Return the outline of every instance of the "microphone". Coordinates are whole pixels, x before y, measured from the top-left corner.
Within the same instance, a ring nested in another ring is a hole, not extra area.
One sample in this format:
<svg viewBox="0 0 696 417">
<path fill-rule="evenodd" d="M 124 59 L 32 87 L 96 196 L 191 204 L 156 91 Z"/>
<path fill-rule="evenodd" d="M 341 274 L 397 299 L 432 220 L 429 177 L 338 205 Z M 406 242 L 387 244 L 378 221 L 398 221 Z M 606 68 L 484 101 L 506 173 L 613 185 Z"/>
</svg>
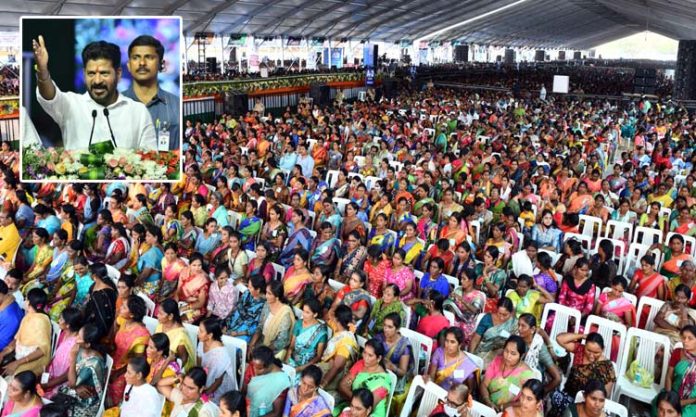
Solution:
<svg viewBox="0 0 696 417">
<path fill-rule="evenodd" d="M 106 117 L 108 126 L 110 131 L 111 137 L 114 147 L 115 148 L 117 147 L 115 139 L 111 125 L 110 126 L 109 112 L 107 108 L 104 108 L 103 111 L 104 116 Z"/>
<path fill-rule="evenodd" d="M 93 120 L 91 130 L 88 147 L 92 146 L 91 145 L 94 131 L 97 113 L 97 111 L 98 110 L 94 109 L 91 114 Z"/>
</svg>

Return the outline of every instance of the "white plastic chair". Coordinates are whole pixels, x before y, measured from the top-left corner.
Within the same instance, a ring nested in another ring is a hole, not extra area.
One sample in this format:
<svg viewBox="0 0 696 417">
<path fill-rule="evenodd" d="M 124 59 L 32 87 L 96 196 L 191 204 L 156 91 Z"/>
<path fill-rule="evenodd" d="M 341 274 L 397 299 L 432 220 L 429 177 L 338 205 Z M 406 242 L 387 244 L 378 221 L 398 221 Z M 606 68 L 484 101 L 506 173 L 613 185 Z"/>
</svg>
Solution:
<svg viewBox="0 0 696 417">
<path fill-rule="evenodd" d="M 58 323 L 55 322 L 51 320 L 52 333 L 51 334 L 51 350 L 52 356 L 57 346 L 58 342 L 62 331 Z M 1 405 L 1 400 L 0 403 Z"/>
<path fill-rule="evenodd" d="M 316 139 L 307 139 L 308 147 L 308 151 L 311 151 L 318 142 L 318 140 Z"/>
<path fill-rule="evenodd" d="M 447 280 L 452 289 L 453 289 L 459 286 L 460 284 L 459 280 L 456 278 L 450 275 L 444 274 L 442 274 Z"/>
<path fill-rule="evenodd" d="M 466 352 L 465 350 L 465 353 L 468 357 L 477 367 L 479 369 L 483 372 L 485 371 L 484 366 L 484 360 L 480 357 L 472 353 Z"/>
<path fill-rule="evenodd" d="M 287 374 L 293 384 L 293 386 L 296 378 L 296 372 L 295 368 L 287 364 L 283 364 L 282 367 L 282 371 Z"/>
<path fill-rule="evenodd" d="M 540 249 L 537 251 L 546 253 L 551 257 L 552 261 L 552 265 L 555 265 L 558 260 L 562 255 L 559 253 L 545 249 Z"/>
<path fill-rule="evenodd" d="M 448 319 L 450 326 L 455 326 L 456 324 L 456 318 L 455 314 L 451 311 L 447 310 L 444 310 L 443 313 L 444 317 Z"/>
<path fill-rule="evenodd" d="M 373 176 L 368 176 L 366 177 L 365 178 L 365 184 L 368 191 L 371 191 L 375 184 L 381 180 L 381 178 Z"/>
<path fill-rule="evenodd" d="M 193 324 L 183 323 L 184 327 L 188 336 L 194 347 L 198 345 L 198 333 L 199 329 L 198 326 L 192 325 Z"/>
<path fill-rule="evenodd" d="M 645 322 L 645 330 L 650 331 L 654 328 L 654 319 L 660 309 L 661 309 L 665 302 L 661 300 L 650 297 L 644 296 L 640 298 L 637 309 L 637 319 L 636 326 L 643 322 L 643 318 L 645 307 L 649 307 Z"/>
<path fill-rule="evenodd" d="M 274 278 L 278 281 L 281 281 L 285 274 L 285 267 L 281 265 L 276 263 L 272 263 L 272 266 L 274 270 L 275 274 Z"/>
<path fill-rule="evenodd" d="M 101 397 L 100 404 L 97 416 L 102 416 L 104 412 L 105 399 L 107 392 L 106 386 L 109 380 L 113 365 L 113 358 L 107 354 L 105 358 L 106 368 L 106 378 L 104 382 L 104 388 Z"/>
<path fill-rule="evenodd" d="M 411 307 L 402 301 L 402 308 L 404 309 L 405 317 L 405 322 L 403 323 L 403 327 L 409 328 L 412 312 Z"/>
<path fill-rule="evenodd" d="M 648 374 L 653 375 L 655 369 L 658 365 L 656 360 L 657 352 L 661 346 L 664 352 L 662 360 L 660 379 L 655 381 L 651 388 L 644 388 L 631 382 L 626 375 L 628 369 L 634 359 L 627 354 L 623 355 L 619 372 L 617 376 L 616 388 L 612 400 L 619 401 L 622 395 L 649 404 L 661 390 L 664 386 L 669 361 L 670 351 L 670 341 L 667 336 L 644 330 L 632 327 L 628 330 L 626 346 L 632 343 L 634 337 L 638 340 L 635 350 L 635 359 Z"/>
<path fill-rule="evenodd" d="M 154 317 L 154 316 L 156 305 L 153 300 L 152 300 L 145 294 L 141 292 L 137 292 L 137 296 L 141 298 L 145 303 L 147 311 L 147 316 Z"/>
<path fill-rule="evenodd" d="M 7 388 L 8 390 L 8 384 L 5 378 L 0 378 L 0 408 L 3 406 L 6 398 Z"/>
<path fill-rule="evenodd" d="M 590 237 L 591 239 L 596 236 L 600 236 L 602 231 L 602 219 L 594 216 L 586 215 L 579 215 L 579 226 L 580 234 Z"/>
<path fill-rule="evenodd" d="M 472 417 L 497 417 L 497 412 L 493 409 L 477 401 L 473 401 L 472 407 L 470 411 Z"/>
<path fill-rule="evenodd" d="M 640 260 L 650 249 L 650 247 L 639 243 L 634 242 L 629 245 L 628 252 L 626 256 L 626 260 L 624 266 L 624 270 L 620 272 L 626 276 L 631 276 L 634 271 L 638 269 L 640 264 Z"/>
<path fill-rule="evenodd" d="M 235 377 L 238 378 L 237 385 L 241 391 L 244 381 L 244 377 L 246 369 L 247 347 L 247 342 L 242 339 L 226 335 L 223 335 L 221 339 L 224 346 L 229 349 L 228 353 L 229 353 L 234 365 L 237 365 L 237 359 L 240 358 L 239 369 L 239 374 L 235 373 Z M 240 355 L 237 355 L 238 351 Z"/>
<path fill-rule="evenodd" d="M 627 331 L 626 326 L 621 323 L 603 318 L 595 315 L 589 315 L 584 328 L 584 334 L 588 334 L 592 331 L 594 331 L 601 335 L 604 341 L 604 354 L 606 358 L 610 358 L 611 356 L 613 340 L 614 335 L 618 334 L 619 338 L 618 356 L 614 362 L 616 364 L 620 364 L 625 347 Z M 596 325 L 598 327 L 594 330 L 591 328 Z"/>
<path fill-rule="evenodd" d="M 585 254 L 589 254 L 592 246 L 591 244 L 592 238 L 588 236 L 582 234 L 570 233 L 566 233 L 563 237 L 563 241 L 564 243 L 569 240 L 574 239 L 580 242 L 583 250 Z"/>
<path fill-rule="evenodd" d="M 429 368 L 433 347 L 433 340 L 427 336 L 405 327 L 400 328 L 400 334 L 408 339 L 413 350 L 415 368 L 417 373 L 420 373 L 422 356 L 424 359 L 423 367 L 427 372 Z"/>
<path fill-rule="evenodd" d="M 547 303 L 544 308 L 541 321 L 541 326 L 545 328 L 548 321 L 549 315 L 555 313 L 552 326 L 550 331 L 549 336 L 552 341 L 555 341 L 558 335 L 565 332 L 569 332 L 578 333 L 581 319 L 581 313 L 576 309 L 572 308 L 556 303 Z M 572 329 L 569 322 L 572 317 L 574 321 Z"/>
<path fill-rule="evenodd" d="M 228 216 L 228 220 L 229 224 L 234 230 L 238 230 L 240 224 L 242 220 L 242 214 L 237 212 L 233 210 L 228 210 L 227 212 Z"/>
<path fill-rule="evenodd" d="M 345 207 L 352 201 L 346 198 L 334 197 L 332 201 L 333 201 L 337 208 L 337 210 L 341 216 L 345 216 Z"/>
<path fill-rule="evenodd" d="M 481 229 L 482 226 L 479 220 L 474 220 L 470 222 L 470 227 L 474 229 L 474 239 L 475 239 L 474 243 L 478 246 L 480 241 Z"/>
<path fill-rule="evenodd" d="M 366 157 L 362 156 L 354 156 L 353 160 L 354 160 L 360 168 L 364 167 L 366 163 Z"/>
<path fill-rule="evenodd" d="M 396 374 L 389 370 L 387 370 L 388 375 L 389 374 L 391 381 L 391 387 L 389 391 L 389 394 L 386 399 L 387 401 L 386 411 L 385 415 L 389 417 L 389 412 L 391 405 L 396 386 L 398 382 L 398 378 Z"/>
<path fill-rule="evenodd" d="M 325 179 L 330 188 L 335 188 L 335 186 L 338 180 L 338 178 L 340 171 L 336 170 L 329 170 L 326 175 Z"/>
<path fill-rule="evenodd" d="M 633 243 L 639 243 L 646 246 L 651 247 L 653 244 L 662 242 L 662 231 L 655 229 L 642 226 L 638 226 L 635 230 L 633 239 Z"/>
<path fill-rule="evenodd" d="M 666 236 L 664 243 L 667 246 L 671 237 L 676 235 L 681 236 L 684 240 L 684 252 L 692 256 L 696 256 L 696 237 L 690 236 L 685 235 L 673 232 L 669 232 Z"/>
<path fill-rule="evenodd" d="M 324 390 L 320 388 L 318 388 L 317 392 L 319 396 L 323 398 L 330 410 L 333 410 L 335 406 L 335 398 L 327 392 Z"/>
<path fill-rule="evenodd" d="M 329 279 L 329 284 L 332 290 L 333 290 L 337 292 L 344 288 L 347 285 L 333 279 Z"/>
<path fill-rule="evenodd" d="M 146 316 L 143 319 L 143 323 L 147 329 L 150 334 L 150 335 L 154 335 L 156 331 L 156 329 L 159 323 L 157 319 L 156 319 L 152 317 Z"/>
<path fill-rule="evenodd" d="M 121 273 L 120 272 L 120 271 L 111 265 L 106 264 L 107 274 L 110 279 L 116 284 L 120 278 Z"/>
<path fill-rule="evenodd" d="M 634 225 L 632 223 L 619 221 L 615 220 L 608 220 L 605 231 L 605 236 L 613 239 L 624 240 L 624 239 L 628 242 L 632 242 L 634 229 Z"/>
<path fill-rule="evenodd" d="M 403 407 L 399 417 L 408 417 L 412 416 L 413 408 L 417 399 L 418 390 L 424 390 L 420 400 L 417 412 L 413 417 L 428 417 L 438 404 L 439 400 L 445 399 L 448 392 L 430 380 L 426 385 L 421 375 L 416 375 L 412 381 Z"/>
<path fill-rule="evenodd" d="M 614 248 L 613 259 L 619 261 L 618 265 L 617 274 L 619 274 L 624 270 L 625 266 L 626 257 L 624 255 L 626 252 L 626 245 L 624 241 L 616 239 L 605 237 L 598 238 L 594 249 L 592 252 L 593 254 L 598 252 L 599 246 L 602 241 L 608 240 L 612 243 Z"/>
</svg>

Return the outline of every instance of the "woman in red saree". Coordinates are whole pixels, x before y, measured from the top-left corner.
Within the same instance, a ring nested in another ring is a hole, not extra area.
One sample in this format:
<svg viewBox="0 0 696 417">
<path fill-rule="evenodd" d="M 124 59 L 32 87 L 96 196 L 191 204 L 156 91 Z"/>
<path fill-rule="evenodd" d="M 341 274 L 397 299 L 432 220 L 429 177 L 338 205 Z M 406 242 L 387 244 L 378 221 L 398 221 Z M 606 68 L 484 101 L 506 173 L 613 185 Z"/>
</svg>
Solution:
<svg viewBox="0 0 696 417">
<path fill-rule="evenodd" d="M 633 279 L 629 287 L 629 292 L 633 293 L 639 298 L 645 296 L 659 299 L 664 301 L 668 298 L 669 292 L 665 277 L 655 270 L 655 257 L 651 254 L 647 254 L 640 259 L 641 268 L 635 272 Z"/>
<path fill-rule="evenodd" d="M 208 289 L 211 282 L 206 272 L 203 268 L 203 256 L 195 252 L 191 257 L 189 266 L 182 271 L 179 276 L 178 288 L 176 293 L 179 304 L 181 317 L 184 322 L 191 323 L 205 316 L 207 303 Z"/>
</svg>

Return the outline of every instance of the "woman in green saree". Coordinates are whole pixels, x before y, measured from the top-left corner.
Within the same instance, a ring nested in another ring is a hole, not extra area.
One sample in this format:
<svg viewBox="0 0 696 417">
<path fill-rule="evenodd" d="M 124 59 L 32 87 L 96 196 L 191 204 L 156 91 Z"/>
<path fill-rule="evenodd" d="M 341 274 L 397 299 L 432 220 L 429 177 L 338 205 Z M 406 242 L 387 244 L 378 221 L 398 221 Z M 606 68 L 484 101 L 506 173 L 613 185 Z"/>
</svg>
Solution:
<svg viewBox="0 0 696 417">
<path fill-rule="evenodd" d="M 665 384 L 666 390 L 670 390 L 678 395 L 682 405 L 682 416 L 687 417 L 692 417 L 696 416 L 696 378 L 696 326 L 692 325 L 687 325 L 681 329 L 681 341 L 683 345 L 683 349 L 675 349 L 671 356 Z M 652 408 L 652 415 L 657 416 L 657 404 L 653 401 Z"/>
<path fill-rule="evenodd" d="M 523 386 L 526 381 L 534 377 L 533 372 L 523 360 L 527 350 L 526 342 L 519 336 L 513 334 L 504 342 L 504 349 L 502 353 L 496 356 L 486 370 L 485 376 L 480 387 L 480 393 L 482 401 L 488 406 L 498 411 L 504 410 L 515 401 Z"/>
<path fill-rule="evenodd" d="M 297 321 L 294 326 L 291 337 L 291 341 L 285 357 L 285 362 L 296 369 L 298 373 L 308 366 L 318 363 L 321 359 L 328 339 L 328 334 L 326 325 L 318 320 L 322 313 L 322 307 L 319 301 L 315 298 L 306 299 L 302 308 L 302 319 Z"/>
<path fill-rule="evenodd" d="M 503 349 L 505 342 L 517 329 L 517 320 L 513 314 L 514 310 L 513 304 L 509 298 L 505 297 L 500 299 L 497 304 L 497 310 L 493 313 L 486 313 L 480 321 L 472 338 L 469 351 L 483 358 L 485 366 L 488 366 L 491 362 Z"/>
<path fill-rule="evenodd" d="M 385 318 L 392 314 L 397 314 L 401 321 L 405 323 L 406 314 L 404 310 L 404 307 L 400 299 L 400 291 L 398 286 L 394 283 L 386 285 L 386 286 L 383 292 L 383 297 L 377 301 L 372 308 L 368 324 L 368 334 L 372 336 L 376 335 L 382 332 Z"/>
<path fill-rule="evenodd" d="M 53 321 L 58 322 L 63 310 L 72 304 L 74 298 L 76 293 L 75 274 L 73 263 L 77 255 L 82 250 L 82 244 L 78 241 L 74 239 L 66 248 L 66 260 L 61 268 L 57 279 L 52 287 L 48 297 L 50 301 L 49 308 L 49 315 Z"/>
<path fill-rule="evenodd" d="M 375 339 L 371 339 L 366 342 L 363 352 L 362 359 L 355 363 L 348 373 L 339 384 L 338 390 L 341 400 L 337 404 L 334 410 L 335 417 L 347 406 L 347 402 L 352 396 L 352 391 L 361 388 L 365 388 L 371 391 L 373 395 L 375 405 L 371 417 L 386 417 L 386 414 L 388 397 L 392 387 L 391 377 L 384 368 L 382 364 L 386 354 L 383 344 L 379 341 Z"/>
</svg>

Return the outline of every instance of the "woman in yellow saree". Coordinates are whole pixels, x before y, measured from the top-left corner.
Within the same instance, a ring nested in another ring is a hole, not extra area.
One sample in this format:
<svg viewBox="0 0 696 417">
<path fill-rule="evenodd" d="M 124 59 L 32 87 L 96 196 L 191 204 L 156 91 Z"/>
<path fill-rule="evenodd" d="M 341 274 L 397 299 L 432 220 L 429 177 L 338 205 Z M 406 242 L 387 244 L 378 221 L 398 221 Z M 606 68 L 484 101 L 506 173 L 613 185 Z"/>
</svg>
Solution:
<svg viewBox="0 0 696 417">
<path fill-rule="evenodd" d="M 396 249 L 403 249 L 406 254 L 404 261 L 405 264 L 415 266 L 417 268 L 420 256 L 424 249 L 424 245 L 417 237 L 417 231 L 415 223 L 411 222 L 407 222 L 404 227 L 404 236 L 398 241 Z"/>
<path fill-rule="evenodd" d="M 114 360 L 114 365 L 111 374 L 108 387 L 107 404 L 108 408 L 116 406 L 120 403 L 123 396 L 126 385 L 125 376 L 128 360 L 135 356 L 144 356 L 149 338 L 149 332 L 142 322 L 147 310 L 144 300 L 136 295 L 131 295 L 128 299 L 122 306 L 119 314 L 124 320 L 116 334 L 114 341 L 115 349 L 113 356 Z"/>
<path fill-rule="evenodd" d="M 25 280 L 30 282 L 37 279 L 43 279 L 48 271 L 53 257 L 53 250 L 49 244 L 50 238 L 48 232 L 43 228 L 36 228 L 32 234 L 32 241 L 34 245 L 31 251 L 33 254 L 33 262 L 25 274 Z M 25 286 L 24 292 L 33 287 L 33 286 Z"/>
<path fill-rule="evenodd" d="M 169 340 L 170 352 L 181 360 L 182 365 L 185 372 L 195 366 L 196 358 L 196 348 L 187 333 L 182 321 L 177 303 L 172 299 L 165 299 L 158 308 L 157 317 L 159 323 L 156 328 L 156 333 L 165 333 Z"/>
<path fill-rule="evenodd" d="M 26 314 L 20 324 L 19 329 L 14 339 L 0 354 L 0 361 L 13 351 L 15 360 L 5 365 L 4 370 L 5 375 L 13 375 L 25 371 L 30 371 L 39 377 L 51 359 L 51 326 L 49 317 L 44 312 L 47 301 L 46 293 L 37 287 L 28 292 L 27 297 L 28 304 Z"/>
<path fill-rule="evenodd" d="M 285 358 L 287 349 L 290 343 L 295 319 L 294 313 L 292 309 L 288 304 L 283 292 L 283 287 L 281 283 L 277 281 L 273 281 L 266 287 L 266 298 L 267 302 L 262 311 L 259 323 L 257 330 L 250 343 L 250 350 L 259 343 L 269 347 L 273 350 L 275 357 L 281 360 Z"/>
<path fill-rule="evenodd" d="M 313 281 L 313 277 L 307 266 L 308 264 L 309 255 L 307 251 L 301 248 L 297 248 L 293 260 L 293 264 L 287 271 L 283 279 L 283 288 L 286 296 L 292 305 L 300 302 L 303 296 L 304 290 L 307 285 L 311 285 Z"/>
</svg>

